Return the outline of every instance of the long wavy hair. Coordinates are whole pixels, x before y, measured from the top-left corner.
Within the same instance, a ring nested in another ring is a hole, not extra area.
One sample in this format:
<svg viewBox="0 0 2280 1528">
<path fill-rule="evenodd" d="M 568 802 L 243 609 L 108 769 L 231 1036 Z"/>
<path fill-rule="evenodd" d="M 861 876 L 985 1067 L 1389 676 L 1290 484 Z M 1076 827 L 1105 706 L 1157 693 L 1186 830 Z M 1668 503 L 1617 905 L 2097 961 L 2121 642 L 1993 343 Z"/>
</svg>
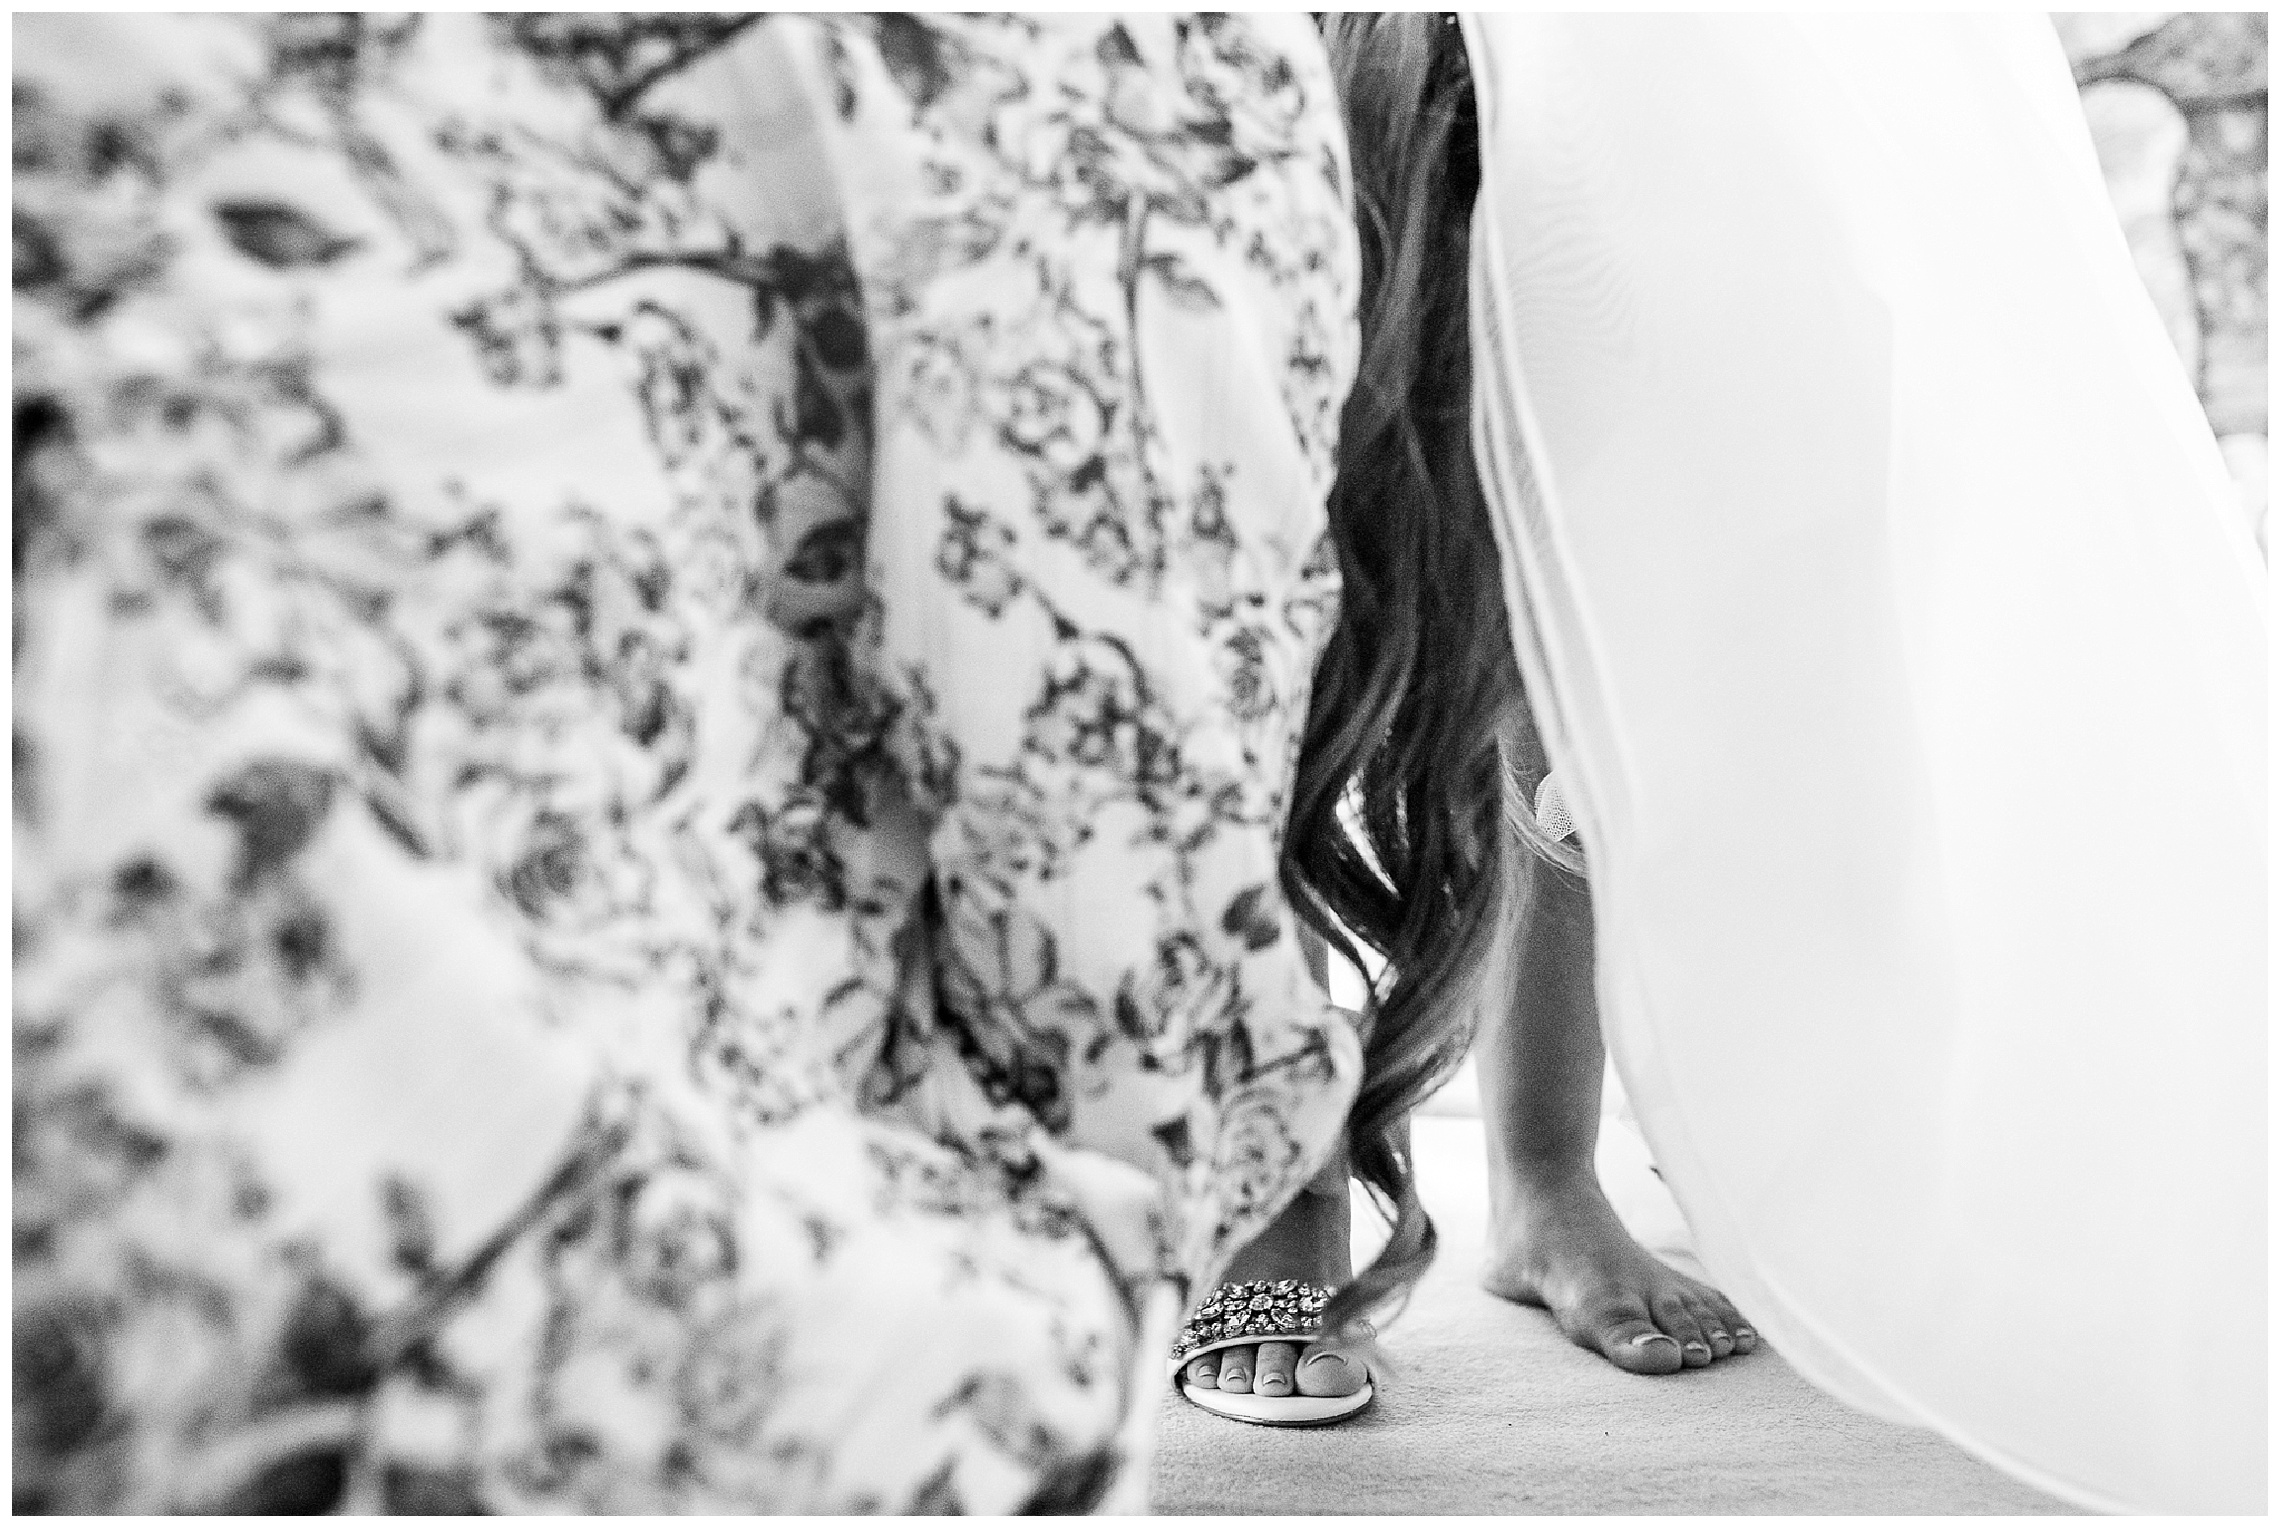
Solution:
<svg viewBox="0 0 2280 1528">
<path fill-rule="evenodd" d="M 1431 1263 L 1437 1235 L 1417 1195 L 1408 1148 L 1408 1114 L 1460 1064 L 1471 1043 L 1507 906 L 1519 884 L 1509 759 L 1528 723 L 1486 500 L 1471 457 L 1468 269 L 1471 213 L 1480 173 L 1473 93 L 1461 34 L 1443 15 L 1411 12 L 1330 14 L 1320 21 L 1348 129 L 1362 259 L 1361 354 L 1357 381 L 1344 409 L 1329 520 L 1345 586 L 1339 619 L 1317 665 L 1281 866 L 1282 881 L 1302 919 L 1357 966 L 1350 933 L 1385 961 L 1362 1018 L 1365 1073 L 1348 1125 L 1349 1166 L 1392 1226 L 1383 1252 L 1336 1296 L 1324 1319 L 1331 1332 L 1401 1299 Z"/>
</svg>

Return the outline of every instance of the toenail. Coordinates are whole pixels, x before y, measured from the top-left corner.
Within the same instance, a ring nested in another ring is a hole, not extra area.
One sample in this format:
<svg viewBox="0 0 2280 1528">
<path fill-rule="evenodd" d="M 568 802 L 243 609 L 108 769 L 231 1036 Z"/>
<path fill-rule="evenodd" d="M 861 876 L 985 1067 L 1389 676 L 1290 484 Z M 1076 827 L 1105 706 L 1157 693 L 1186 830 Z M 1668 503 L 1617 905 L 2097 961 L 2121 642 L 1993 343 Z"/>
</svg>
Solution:
<svg viewBox="0 0 2280 1528">
<path fill-rule="evenodd" d="M 1686 1351 L 1710 1352 L 1710 1347 L 1705 1343 L 1697 1341 L 1684 1344 Z"/>
<path fill-rule="evenodd" d="M 1735 1337 L 1743 1339 L 1754 1339 L 1757 1335 L 1754 1330 L 1746 1327 L 1736 1329 Z"/>
<path fill-rule="evenodd" d="M 1653 1342 L 1669 1342 L 1675 1344 L 1675 1340 L 1667 1335 L 1659 1332 L 1651 1332 L 1635 1336 L 1632 1340 L 1632 1347 L 1642 1347 Z"/>
</svg>

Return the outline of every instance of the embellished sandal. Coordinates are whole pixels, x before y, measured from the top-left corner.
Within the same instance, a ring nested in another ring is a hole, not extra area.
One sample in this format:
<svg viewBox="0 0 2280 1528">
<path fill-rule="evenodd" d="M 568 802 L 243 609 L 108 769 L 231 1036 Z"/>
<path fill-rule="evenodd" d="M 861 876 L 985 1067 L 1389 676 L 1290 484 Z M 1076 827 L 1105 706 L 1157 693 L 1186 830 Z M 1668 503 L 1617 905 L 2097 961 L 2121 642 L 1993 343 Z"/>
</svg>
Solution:
<svg viewBox="0 0 2280 1528">
<path fill-rule="evenodd" d="M 1308 1342 L 1321 1334 L 1321 1314 L 1332 1292 L 1319 1286 L 1287 1279 L 1226 1284 L 1216 1289 L 1185 1325 L 1171 1355 L 1170 1376 L 1187 1400 L 1205 1410 L 1240 1421 L 1273 1426 L 1315 1426 L 1337 1421 L 1358 1413 L 1374 1400 L 1374 1385 L 1366 1376 L 1362 1388 L 1352 1395 L 1331 1397 L 1301 1395 L 1265 1396 L 1200 1387 L 1184 1381 L 1185 1366 L 1198 1356 L 1231 1347 L 1270 1341 Z"/>
</svg>

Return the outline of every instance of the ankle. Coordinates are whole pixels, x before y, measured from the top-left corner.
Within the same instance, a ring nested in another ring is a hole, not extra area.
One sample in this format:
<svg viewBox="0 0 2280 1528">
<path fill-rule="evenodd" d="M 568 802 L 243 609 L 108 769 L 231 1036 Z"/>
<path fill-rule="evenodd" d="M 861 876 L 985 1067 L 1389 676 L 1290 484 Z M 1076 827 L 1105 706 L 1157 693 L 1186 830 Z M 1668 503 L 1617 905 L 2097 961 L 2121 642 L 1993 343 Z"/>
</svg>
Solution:
<svg viewBox="0 0 2280 1528">
<path fill-rule="evenodd" d="M 1350 1206 L 1344 1193 L 1333 1196 L 1302 1191 L 1274 1222 L 1232 1258 L 1224 1278 L 1231 1282 L 1261 1279 L 1295 1278 L 1327 1286 L 1340 1286 L 1351 1279 Z"/>
<path fill-rule="evenodd" d="M 1563 1148 L 1541 1151 L 1505 1151 L 1492 1156 L 1489 1175 L 1493 1199 L 1520 1204 L 1563 1201 L 1598 1191 L 1596 1166 L 1591 1152 Z"/>
</svg>

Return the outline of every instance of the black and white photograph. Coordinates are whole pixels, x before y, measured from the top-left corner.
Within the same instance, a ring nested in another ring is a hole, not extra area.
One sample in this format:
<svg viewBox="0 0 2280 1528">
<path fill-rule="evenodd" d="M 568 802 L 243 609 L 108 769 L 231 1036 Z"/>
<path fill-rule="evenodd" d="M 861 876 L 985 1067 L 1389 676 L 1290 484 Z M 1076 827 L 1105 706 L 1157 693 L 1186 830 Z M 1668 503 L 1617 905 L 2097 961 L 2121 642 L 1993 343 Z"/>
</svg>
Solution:
<svg viewBox="0 0 2280 1528">
<path fill-rule="evenodd" d="M 12 12 L 12 1492 L 19 1515 L 2262 1516 L 2269 1508 L 2268 22 L 2266 12 L 175 12 Z"/>
</svg>

